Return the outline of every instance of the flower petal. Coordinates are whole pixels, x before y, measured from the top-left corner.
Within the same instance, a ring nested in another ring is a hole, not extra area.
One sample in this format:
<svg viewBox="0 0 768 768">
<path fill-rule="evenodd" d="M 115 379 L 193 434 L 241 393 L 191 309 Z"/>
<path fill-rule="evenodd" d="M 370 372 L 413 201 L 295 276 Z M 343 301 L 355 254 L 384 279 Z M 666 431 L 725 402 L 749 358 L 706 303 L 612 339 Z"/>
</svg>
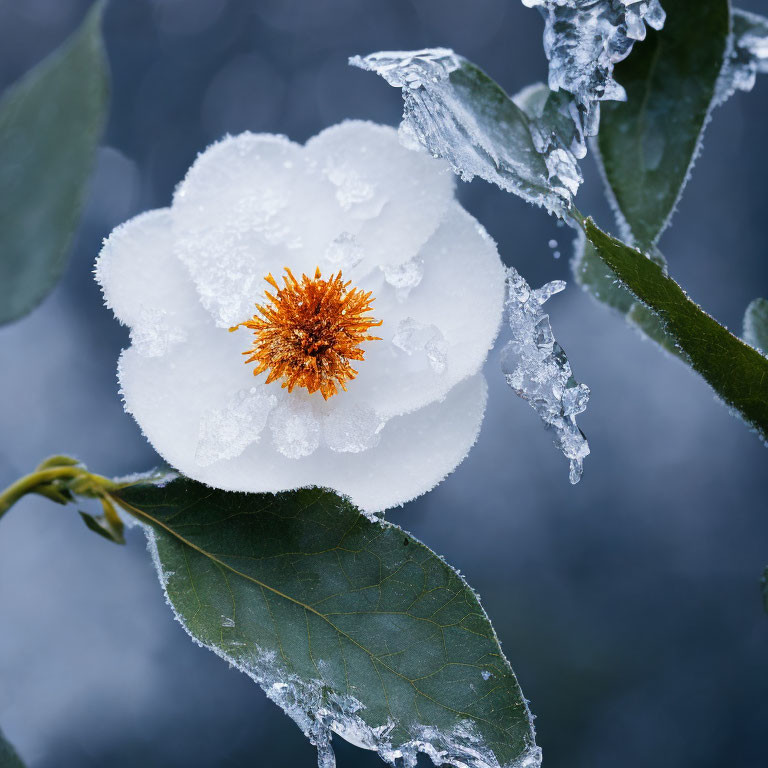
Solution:
<svg viewBox="0 0 768 768">
<path fill-rule="evenodd" d="M 123 352 L 118 369 L 126 410 L 134 416 L 148 439 L 166 461 L 187 476 L 226 490 L 274 492 L 310 485 L 329 487 L 350 496 L 355 503 L 371 513 L 404 503 L 432 488 L 460 463 L 477 438 L 487 397 L 484 377 L 478 374 L 455 386 L 446 399 L 407 415 L 391 419 L 381 430 L 378 445 L 359 452 L 340 452 L 316 441 L 315 421 L 320 422 L 324 406 L 322 398 L 287 392 L 274 385 L 254 385 L 260 401 L 268 404 L 269 429 L 263 429 L 235 458 L 223 451 L 221 460 L 212 462 L 210 454 L 199 462 L 199 443 L 208 428 L 208 414 L 242 392 L 252 392 L 255 379 L 233 354 L 226 332 L 210 328 L 190 344 L 173 348 L 170 359 L 144 358 L 131 348 Z M 284 453 L 276 449 L 274 432 L 286 429 L 283 409 L 288 402 L 299 408 L 311 408 L 313 435 L 287 433 Z M 254 422 L 260 427 L 267 419 L 250 411 L 250 421 L 242 422 L 245 430 Z M 208 350 L 206 360 L 197 359 L 200 348 Z M 288 458 L 295 437 L 297 449 Z M 214 343 L 213 334 L 222 334 L 218 344 Z M 275 397 L 260 397 L 263 391 Z"/>
<path fill-rule="evenodd" d="M 478 372 L 495 340 L 500 326 L 504 297 L 504 270 L 493 241 L 474 218 L 453 200 L 440 226 L 420 251 L 418 257 L 423 263 L 423 277 L 403 301 L 398 296 L 398 288 L 387 283 L 383 275 L 369 277 L 362 287 L 377 296 L 372 313 L 384 323 L 375 333 L 384 340 L 364 343 L 365 360 L 355 364 L 358 377 L 348 384 L 348 391 L 342 397 L 370 403 L 384 419 L 415 410 L 443 397 L 461 380 Z"/>
<path fill-rule="evenodd" d="M 185 268 L 173 255 L 170 209 L 158 209 L 141 214 L 116 228 L 105 241 L 95 266 L 96 279 L 100 283 L 106 304 L 121 322 L 131 327 L 132 342 L 140 353 L 151 356 L 163 355 L 169 345 L 185 340 L 190 329 L 204 323 L 207 319 Z"/>
<path fill-rule="evenodd" d="M 302 147 L 281 136 L 246 133 L 217 142 L 200 155 L 176 190 L 172 207 L 175 252 L 189 270 L 204 304 L 220 327 L 229 327 L 253 315 L 253 305 L 260 301 L 265 287 L 264 278 L 270 271 L 279 274 L 287 265 L 297 273 L 313 271 L 317 263 L 319 243 L 329 243 L 335 231 L 324 211 L 331 208 L 332 190 L 329 181 L 306 173 Z"/>
<path fill-rule="evenodd" d="M 409 150 L 402 145 L 394 128 L 364 121 L 348 120 L 325 130 L 307 142 L 304 154 L 314 171 L 329 180 L 333 186 L 333 195 L 347 221 L 346 231 L 355 237 L 369 267 L 401 263 L 413 257 L 436 229 L 453 197 L 455 177 L 446 163 L 424 152 Z"/>
</svg>

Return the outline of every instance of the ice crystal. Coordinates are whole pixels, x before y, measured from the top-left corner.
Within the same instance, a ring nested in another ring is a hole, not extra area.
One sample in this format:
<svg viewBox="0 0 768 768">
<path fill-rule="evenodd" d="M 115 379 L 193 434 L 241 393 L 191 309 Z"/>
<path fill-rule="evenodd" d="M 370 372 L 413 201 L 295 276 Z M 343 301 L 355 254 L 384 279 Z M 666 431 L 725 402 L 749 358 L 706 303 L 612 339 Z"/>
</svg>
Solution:
<svg viewBox="0 0 768 768">
<path fill-rule="evenodd" d="M 626 93 L 613 77 L 614 65 L 628 56 L 635 42 L 645 38 L 647 24 L 656 30 L 663 28 L 665 14 L 658 0 L 521 0 L 528 7 L 538 7 L 545 20 L 544 47 L 549 63 L 549 86 L 552 91 L 563 90 L 573 95 L 578 103 L 589 110 L 594 103 L 605 100 L 626 100 Z"/>
<path fill-rule="evenodd" d="M 502 351 L 502 368 L 508 384 L 518 396 L 528 401 L 548 428 L 555 433 L 554 441 L 570 462 L 570 481 L 574 484 L 580 480 L 583 468 L 583 459 L 590 453 L 587 440 L 577 425 L 574 417 L 585 410 L 589 397 L 589 387 L 574 380 L 570 364 L 563 350 L 554 337 L 548 316 L 541 307 L 551 296 L 565 289 L 565 281 L 553 281 L 534 291 L 516 270 L 510 267 L 507 271 L 506 317 L 513 336 Z"/>
<path fill-rule="evenodd" d="M 751 91 L 755 84 L 757 73 L 768 73 L 768 18 L 734 8 L 732 12 L 732 31 L 726 56 L 717 85 L 714 101 L 715 106 L 723 104 L 738 90 L 746 92 Z"/>
</svg>

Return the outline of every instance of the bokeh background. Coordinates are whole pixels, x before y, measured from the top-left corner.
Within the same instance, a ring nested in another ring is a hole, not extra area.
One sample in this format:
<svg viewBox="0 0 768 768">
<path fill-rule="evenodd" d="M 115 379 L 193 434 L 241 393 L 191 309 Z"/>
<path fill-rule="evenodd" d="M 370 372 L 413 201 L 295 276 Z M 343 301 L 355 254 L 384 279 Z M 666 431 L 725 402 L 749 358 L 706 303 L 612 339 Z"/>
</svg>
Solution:
<svg viewBox="0 0 768 768">
<path fill-rule="evenodd" d="M 570 356 L 577 377 L 593 389 L 590 407 L 580 420 L 592 447 L 581 484 L 570 487 L 565 463 L 531 409 L 504 387 L 496 351 L 489 360 L 490 404 L 478 444 L 457 471 L 434 492 L 389 515 L 458 566 L 481 595 L 534 712 L 546 765 L 571 768 L 756 767 L 768 764 L 768 617 L 763 613 L 758 582 L 768 558 L 768 452 L 694 374 L 573 286 L 548 304 L 556 334 Z M 539 15 L 516 0 L 111 0 L 104 27 L 114 80 L 111 117 L 66 278 L 44 305 L 19 323 L 0 329 L 0 486 L 5 486 L 51 452 L 72 452 L 101 474 L 121 474 L 153 467 L 157 457 L 120 405 L 114 367 L 128 334 L 104 307 L 90 272 L 102 239 L 115 225 L 143 210 L 166 205 L 196 153 L 226 132 L 270 131 L 301 141 L 347 116 L 397 124 L 401 111 L 400 95 L 377 77 L 346 66 L 349 54 L 446 44 L 481 65 L 511 92 L 546 76 Z M 313 766 L 314 752 L 295 726 L 250 681 L 190 641 L 167 609 L 139 531 L 120 549 L 87 532 L 74 511 L 29 497 L 0 525 L 0 725 L 32 768 Z M 738 94 L 715 114 L 689 188 L 662 243 L 673 274 L 712 315 L 738 332 L 747 302 L 768 292 L 767 186 L 768 77 L 750 94 Z M 481 181 L 458 187 L 463 201 L 498 241 L 502 257 L 536 285 L 558 277 L 568 280 L 571 234 L 541 212 Z M 0 0 L 0 87 L 4 88 L 64 39 L 90 5 L 87 0 Z M 578 205 L 607 227 L 613 225 L 594 165 L 588 159 Z M 339 742 L 340 767 L 380 765 L 376 757 Z M 742 0 L 742 8 L 765 12 L 761 0 Z M 558 239 L 562 256 L 554 260 L 548 240 Z"/>
</svg>

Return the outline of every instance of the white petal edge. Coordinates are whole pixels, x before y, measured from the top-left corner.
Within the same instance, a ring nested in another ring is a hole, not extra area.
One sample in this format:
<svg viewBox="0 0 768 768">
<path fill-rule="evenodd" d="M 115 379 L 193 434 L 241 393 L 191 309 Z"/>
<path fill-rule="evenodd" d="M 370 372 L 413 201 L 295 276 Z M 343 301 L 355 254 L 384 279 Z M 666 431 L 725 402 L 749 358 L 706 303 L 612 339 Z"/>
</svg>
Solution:
<svg viewBox="0 0 768 768">
<path fill-rule="evenodd" d="M 114 229 L 103 245 L 95 265 L 94 273 L 101 287 L 106 305 L 112 310 L 119 321 L 132 329 L 132 339 L 138 348 L 148 355 L 162 355 L 170 344 L 186 340 L 190 329 L 207 322 L 207 317 L 200 304 L 195 290 L 185 268 L 173 255 L 170 209 L 158 209 L 143 213 Z"/>
<path fill-rule="evenodd" d="M 200 370 L 199 389 L 189 387 L 180 393 L 174 385 L 194 371 L 192 356 L 181 357 L 180 364 L 169 366 L 165 360 L 141 357 L 132 349 L 123 351 L 119 366 L 119 377 L 126 410 L 134 416 L 148 440 L 166 461 L 184 475 L 224 490 L 254 492 L 275 492 L 313 485 L 327 487 L 350 497 L 355 504 L 368 513 L 379 512 L 404 503 L 430 490 L 449 474 L 465 457 L 477 438 L 485 409 L 487 390 L 483 374 L 470 377 L 455 387 L 443 401 L 433 403 L 413 413 L 391 419 L 383 428 L 378 445 L 359 453 L 338 453 L 322 445 L 310 455 L 302 458 L 287 458 L 276 450 L 266 431 L 237 457 L 202 466 L 195 459 L 200 419 L 211 400 L 211 390 L 224 386 L 217 377 Z"/>
</svg>

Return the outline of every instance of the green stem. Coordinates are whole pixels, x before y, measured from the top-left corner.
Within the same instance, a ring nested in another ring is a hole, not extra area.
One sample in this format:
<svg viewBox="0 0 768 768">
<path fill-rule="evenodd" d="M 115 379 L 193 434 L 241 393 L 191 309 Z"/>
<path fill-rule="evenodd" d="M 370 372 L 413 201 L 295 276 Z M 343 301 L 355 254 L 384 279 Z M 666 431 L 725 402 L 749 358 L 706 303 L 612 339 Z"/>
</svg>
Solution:
<svg viewBox="0 0 768 768">
<path fill-rule="evenodd" d="M 69 482 L 77 480 L 76 486 L 79 492 L 88 495 L 100 496 L 116 487 L 115 483 L 107 478 L 89 473 L 86 469 L 80 466 L 61 466 L 48 469 L 39 470 L 22 477 L 0 493 L 0 518 L 18 501 L 24 496 L 30 493 L 35 493 L 43 487 L 43 495 L 47 495 L 45 486 L 56 481 L 65 481 L 64 486 Z"/>
</svg>

